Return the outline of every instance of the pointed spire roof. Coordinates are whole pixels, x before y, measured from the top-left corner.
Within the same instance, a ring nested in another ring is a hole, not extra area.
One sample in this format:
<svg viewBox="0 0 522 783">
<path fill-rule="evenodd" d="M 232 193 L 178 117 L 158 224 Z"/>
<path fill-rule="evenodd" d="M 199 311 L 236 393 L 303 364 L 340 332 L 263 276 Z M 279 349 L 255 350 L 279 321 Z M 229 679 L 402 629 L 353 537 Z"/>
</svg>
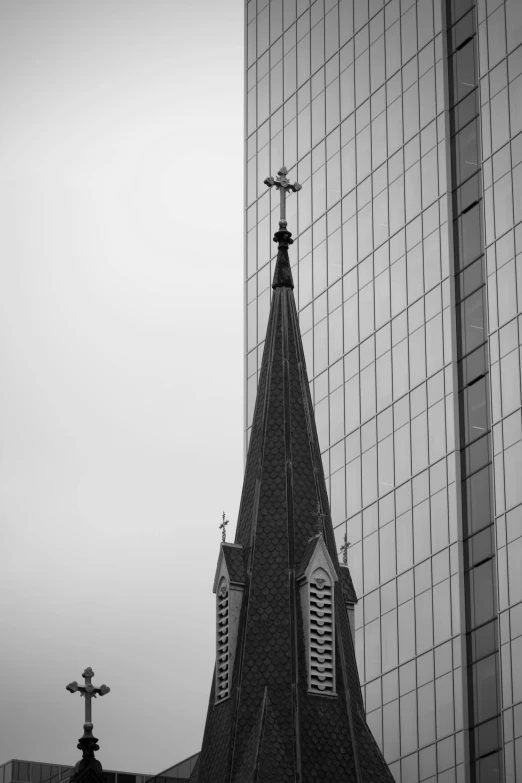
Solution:
<svg viewBox="0 0 522 783">
<path fill-rule="evenodd" d="M 202 750 L 190 783 L 251 783 L 330 780 L 351 783 L 393 783 L 392 776 L 367 725 L 346 605 L 346 580 L 339 565 L 294 296 L 288 249 L 293 240 L 284 220 L 274 238 L 278 245 L 273 291 L 235 541 L 243 556 L 245 579 L 229 698 L 216 704 L 212 687 Z M 308 691 L 306 631 L 300 596 L 302 579 L 319 542 L 324 562 L 336 570 L 332 588 L 335 613 L 336 659 L 336 695 L 324 695 Z"/>
</svg>

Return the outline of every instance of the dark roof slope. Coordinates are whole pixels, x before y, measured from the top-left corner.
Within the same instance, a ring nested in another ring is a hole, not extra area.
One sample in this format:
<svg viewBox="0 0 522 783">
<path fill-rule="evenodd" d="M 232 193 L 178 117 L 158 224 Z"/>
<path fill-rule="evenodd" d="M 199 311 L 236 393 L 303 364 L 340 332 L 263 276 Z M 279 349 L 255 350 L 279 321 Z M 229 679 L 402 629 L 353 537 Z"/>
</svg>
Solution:
<svg viewBox="0 0 522 783">
<path fill-rule="evenodd" d="M 241 584 L 245 584 L 245 572 L 242 547 L 225 542 L 223 542 L 222 545 L 223 554 L 227 567 L 231 582 Z"/>
<path fill-rule="evenodd" d="M 355 604 L 359 602 L 355 591 L 348 566 L 339 564 L 341 583 L 344 598 L 347 603 Z"/>
</svg>

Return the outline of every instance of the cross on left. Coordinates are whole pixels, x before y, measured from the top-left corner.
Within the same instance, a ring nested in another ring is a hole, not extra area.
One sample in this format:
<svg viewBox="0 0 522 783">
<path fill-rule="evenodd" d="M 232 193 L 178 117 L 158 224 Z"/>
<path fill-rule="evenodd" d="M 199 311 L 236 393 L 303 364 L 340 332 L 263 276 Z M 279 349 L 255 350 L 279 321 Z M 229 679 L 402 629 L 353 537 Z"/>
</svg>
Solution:
<svg viewBox="0 0 522 783">
<path fill-rule="evenodd" d="M 85 669 L 82 675 L 85 680 L 85 685 L 78 685 L 77 681 L 73 681 L 65 687 L 70 693 L 80 692 L 80 695 L 85 698 L 85 723 L 92 723 L 92 719 L 91 700 L 98 695 L 102 696 L 110 692 L 110 688 L 104 684 L 99 687 L 92 685 L 91 681 L 94 673 L 91 667 Z"/>
</svg>

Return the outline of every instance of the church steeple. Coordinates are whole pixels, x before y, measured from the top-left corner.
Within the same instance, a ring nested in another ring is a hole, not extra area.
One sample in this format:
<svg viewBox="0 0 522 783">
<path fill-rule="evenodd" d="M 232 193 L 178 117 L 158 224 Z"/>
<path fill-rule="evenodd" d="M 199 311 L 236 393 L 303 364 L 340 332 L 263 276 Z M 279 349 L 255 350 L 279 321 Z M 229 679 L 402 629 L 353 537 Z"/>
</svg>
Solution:
<svg viewBox="0 0 522 783">
<path fill-rule="evenodd" d="M 294 298 L 288 248 L 292 241 L 284 212 L 286 190 L 299 190 L 298 182 L 291 186 L 286 177 L 286 169 L 280 169 L 278 180 L 265 180 L 281 191 L 282 215 L 274 240 L 279 244 L 273 284 L 273 292 L 234 545 L 222 542 L 214 586 L 217 596 L 216 665 L 201 753 L 190 783 L 393 783 L 393 779 L 366 722 L 348 613 L 356 599 L 347 566 L 339 565 Z"/>
</svg>

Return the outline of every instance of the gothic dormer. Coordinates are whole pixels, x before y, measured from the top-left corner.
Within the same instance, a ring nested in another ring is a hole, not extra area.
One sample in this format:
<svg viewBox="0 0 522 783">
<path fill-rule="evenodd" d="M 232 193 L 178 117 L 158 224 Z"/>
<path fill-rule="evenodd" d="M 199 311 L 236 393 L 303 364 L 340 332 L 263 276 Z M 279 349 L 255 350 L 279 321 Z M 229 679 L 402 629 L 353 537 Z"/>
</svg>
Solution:
<svg viewBox="0 0 522 783">
<path fill-rule="evenodd" d="M 237 636 L 241 607 L 245 584 L 242 546 L 223 542 L 221 545 L 214 583 L 214 592 L 216 596 L 216 663 L 215 686 L 215 702 L 219 703 L 229 698 L 237 643 Z"/>
<path fill-rule="evenodd" d="M 304 620 L 305 648 L 307 657 L 308 683 L 309 692 L 325 695 L 336 695 L 335 670 L 335 612 L 334 587 L 338 577 L 322 535 L 320 534 L 310 540 L 298 576 L 300 587 L 301 606 Z"/>
</svg>

